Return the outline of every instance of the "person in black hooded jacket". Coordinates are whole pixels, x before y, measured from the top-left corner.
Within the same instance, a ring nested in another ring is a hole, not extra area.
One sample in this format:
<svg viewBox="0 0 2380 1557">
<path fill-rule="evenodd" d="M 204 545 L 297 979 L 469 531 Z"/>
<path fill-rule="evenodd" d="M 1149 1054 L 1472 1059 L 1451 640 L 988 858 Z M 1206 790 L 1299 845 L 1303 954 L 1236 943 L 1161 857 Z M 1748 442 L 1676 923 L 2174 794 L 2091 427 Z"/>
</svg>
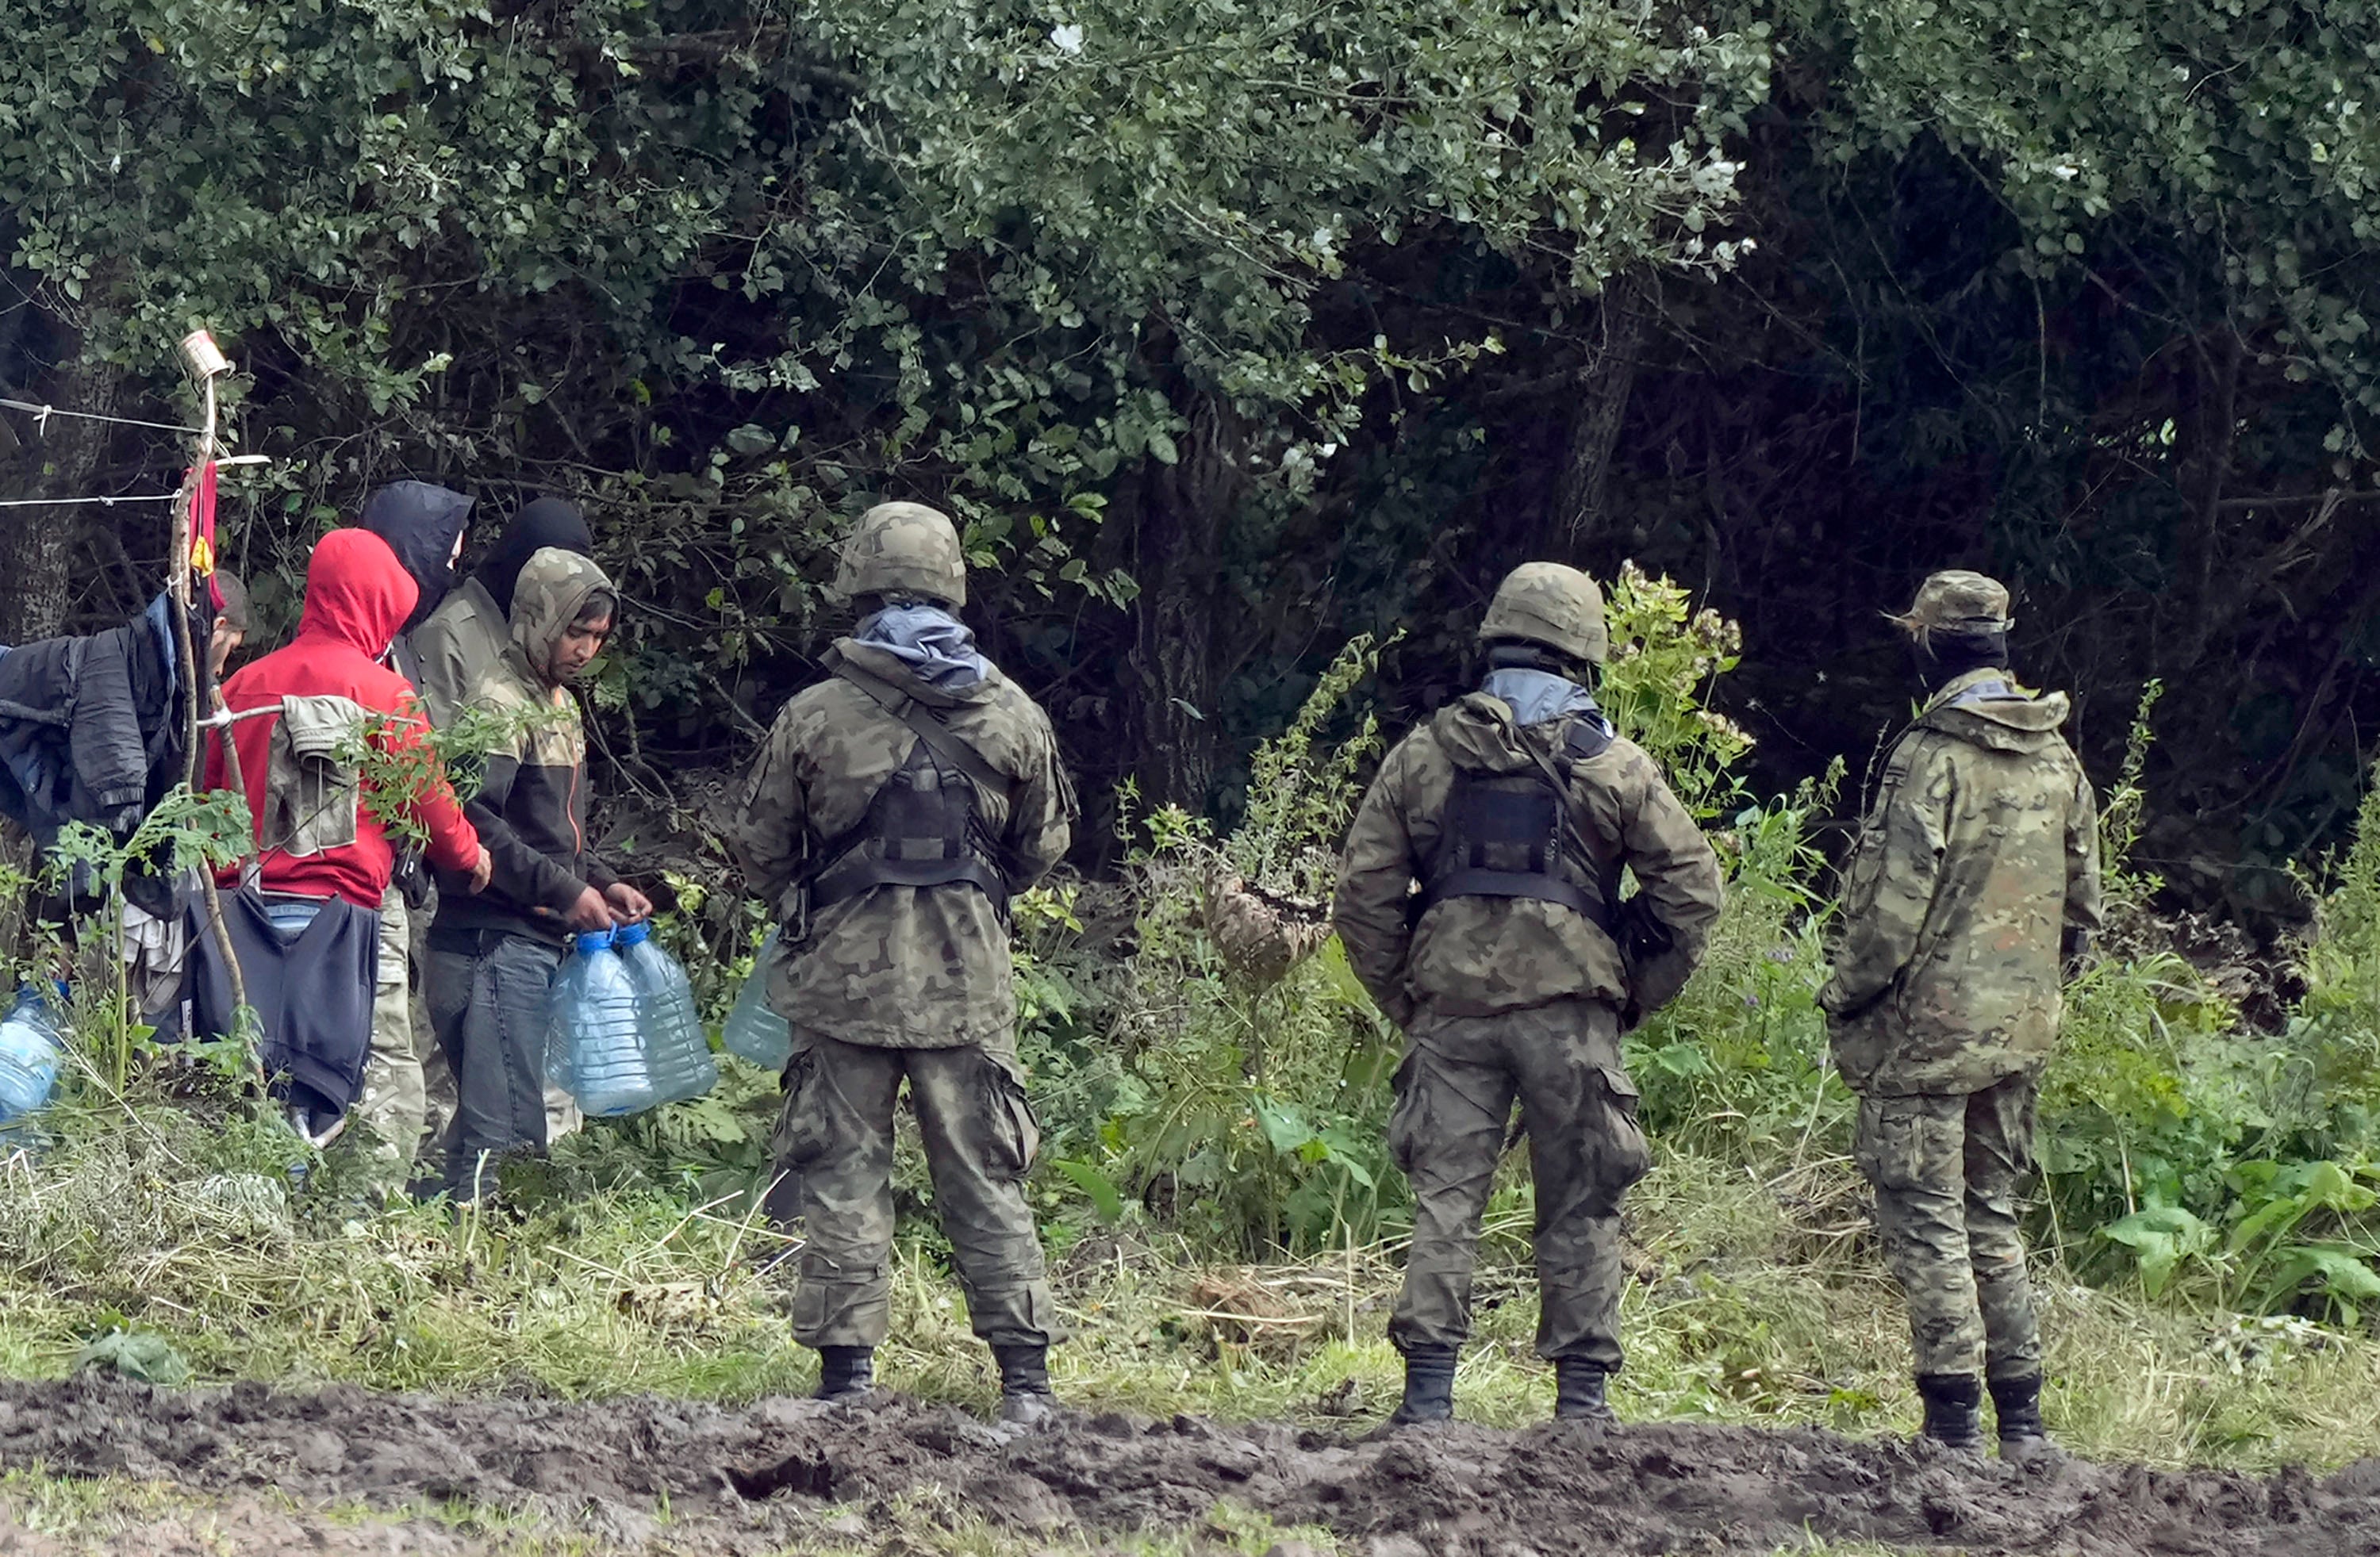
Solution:
<svg viewBox="0 0 2380 1557">
<path fill-rule="evenodd" d="M 443 724 L 470 698 L 477 682 L 509 650 L 514 594 L 521 569 L 537 551 L 552 547 L 585 557 L 592 554 L 591 534 L 578 507 L 565 501 L 547 496 L 529 502 L 511 522 L 486 558 L 410 636 L 420 665 L 419 685 L 433 719 Z"/>
<path fill-rule="evenodd" d="M 419 691 L 423 685 L 422 660 L 411 637 L 452 591 L 455 582 L 455 565 L 459 557 L 475 500 L 446 488 L 407 479 L 379 488 L 366 500 L 359 525 L 385 540 L 419 589 L 419 601 L 390 648 L 390 663 Z"/>
</svg>

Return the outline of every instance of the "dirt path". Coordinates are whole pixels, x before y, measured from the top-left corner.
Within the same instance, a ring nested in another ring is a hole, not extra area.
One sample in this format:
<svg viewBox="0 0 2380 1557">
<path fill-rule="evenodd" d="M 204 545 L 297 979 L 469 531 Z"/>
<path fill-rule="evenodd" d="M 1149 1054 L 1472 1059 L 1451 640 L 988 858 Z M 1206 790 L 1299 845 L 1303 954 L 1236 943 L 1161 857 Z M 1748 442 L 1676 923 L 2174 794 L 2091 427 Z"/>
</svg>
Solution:
<svg viewBox="0 0 2380 1557">
<path fill-rule="evenodd" d="M 657 1539 L 659 1509 L 677 1534 L 708 1529 L 701 1551 L 759 1551 L 840 1504 L 839 1527 L 863 1550 L 869 1512 L 905 1493 L 938 1496 L 1018 1532 L 1090 1537 L 1196 1528 L 1220 1500 L 1338 1532 L 1354 1551 L 1399 1557 L 1635 1552 L 1766 1553 L 1809 1539 L 1917 1549 L 2121 1557 L 2191 1553 L 2380 1557 L 2380 1461 L 2364 1461 L 2325 1479 L 2076 1464 L 2035 1477 L 1893 1441 L 1851 1441 L 1812 1428 L 1770 1431 L 1663 1423 L 1599 1435 L 1551 1426 L 1514 1432 L 1457 1427 L 1359 1443 L 1282 1427 L 1083 1415 L 1044 1432 L 1013 1436 L 946 1407 L 890 1401 L 856 1412 L 781 1398 L 734 1408 L 649 1398 L 591 1404 L 377 1394 L 352 1387 L 285 1392 L 259 1385 L 175 1391 L 96 1380 L 0 1386 L 0 1466 L 169 1483 L 246 1510 L 242 1552 L 460 1550 L 430 1539 L 393 1547 L 350 1543 L 354 1519 L 307 1521 L 302 1510 L 359 1501 L 394 1513 L 452 1501 L 552 1515 L 631 1551 Z M 0 1535 L 0 1552 L 48 1551 Z"/>
</svg>

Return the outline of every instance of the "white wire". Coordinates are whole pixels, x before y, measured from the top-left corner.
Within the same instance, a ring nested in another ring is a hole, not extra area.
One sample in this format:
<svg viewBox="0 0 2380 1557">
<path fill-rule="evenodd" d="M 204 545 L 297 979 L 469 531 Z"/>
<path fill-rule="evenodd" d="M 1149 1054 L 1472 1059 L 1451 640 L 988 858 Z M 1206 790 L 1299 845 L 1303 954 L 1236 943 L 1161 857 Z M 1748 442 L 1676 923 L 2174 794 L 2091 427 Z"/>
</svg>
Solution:
<svg viewBox="0 0 2380 1557">
<path fill-rule="evenodd" d="M 193 434 L 199 433 L 203 429 L 186 426 L 79 411 L 26 402 L 0 396 L 0 406 L 30 415 L 43 423 L 53 416 L 124 426 Z"/>
<path fill-rule="evenodd" d="M 177 501 L 180 493 L 136 494 L 116 497 L 103 496 L 64 498 L 42 498 L 9 500 L 0 500 L 0 508 L 94 504 L 111 506 L 120 503 L 168 502 Z"/>
</svg>

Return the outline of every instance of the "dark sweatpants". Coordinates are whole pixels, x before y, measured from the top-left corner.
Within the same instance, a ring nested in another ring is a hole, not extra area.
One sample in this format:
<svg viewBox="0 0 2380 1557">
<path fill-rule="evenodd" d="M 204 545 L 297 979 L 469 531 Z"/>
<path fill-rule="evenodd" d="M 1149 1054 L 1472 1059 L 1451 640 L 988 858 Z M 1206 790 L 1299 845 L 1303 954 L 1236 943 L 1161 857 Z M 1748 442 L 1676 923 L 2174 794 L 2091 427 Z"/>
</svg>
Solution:
<svg viewBox="0 0 2380 1557">
<path fill-rule="evenodd" d="M 544 1090 L 551 984 L 561 956 L 559 948 L 528 935 L 489 933 L 479 938 L 477 950 L 465 949 L 471 942 L 433 935 L 427 972 L 428 1004 L 438 1042 L 455 1080 L 456 1104 L 447 1140 L 445 1187 L 457 1202 L 476 1200 L 497 1157 L 519 1150 L 542 1151 L 547 1143 Z"/>
</svg>

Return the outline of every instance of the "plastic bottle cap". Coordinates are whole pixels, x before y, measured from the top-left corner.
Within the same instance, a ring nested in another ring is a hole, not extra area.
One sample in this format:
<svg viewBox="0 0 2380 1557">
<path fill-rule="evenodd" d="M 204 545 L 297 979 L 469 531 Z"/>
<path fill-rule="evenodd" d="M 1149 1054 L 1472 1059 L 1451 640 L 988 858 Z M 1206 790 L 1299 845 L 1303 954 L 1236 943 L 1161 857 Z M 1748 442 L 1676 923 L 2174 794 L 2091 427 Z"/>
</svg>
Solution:
<svg viewBox="0 0 2380 1557">
<path fill-rule="evenodd" d="M 576 949 L 582 955 L 591 955 L 612 947 L 614 940 L 614 932 L 608 930 L 579 933 L 575 938 Z"/>
<path fill-rule="evenodd" d="M 612 933 L 613 944 L 616 947 L 624 948 L 643 943 L 650 938 L 650 927 L 648 923 L 639 922 L 618 926 Z"/>
</svg>

